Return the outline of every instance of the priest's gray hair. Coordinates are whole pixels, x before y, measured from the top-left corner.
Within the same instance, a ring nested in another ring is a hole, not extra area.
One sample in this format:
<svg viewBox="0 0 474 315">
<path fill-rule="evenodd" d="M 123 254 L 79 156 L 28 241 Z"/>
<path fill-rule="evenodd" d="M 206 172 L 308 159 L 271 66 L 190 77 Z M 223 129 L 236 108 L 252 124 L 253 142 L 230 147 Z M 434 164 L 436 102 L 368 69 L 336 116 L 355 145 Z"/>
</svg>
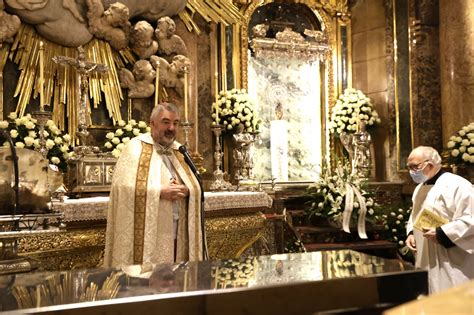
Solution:
<svg viewBox="0 0 474 315">
<path fill-rule="evenodd" d="M 172 103 L 158 103 L 153 109 L 150 115 L 150 122 L 154 120 L 162 111 L 166 110 L 174 113 L 178 113 L 179 115 L 179 111 L 176 105 Z"/>
<path fill-rule="evenodd" d="M 418 146 L 411 152 L 415 152 L 415 151 L 423 157 L 423 159 L 431 162 L 435 165 L 441 165 L 442 160 L 437 150 L 432 147 L 428 146 Z"/>
</svg>

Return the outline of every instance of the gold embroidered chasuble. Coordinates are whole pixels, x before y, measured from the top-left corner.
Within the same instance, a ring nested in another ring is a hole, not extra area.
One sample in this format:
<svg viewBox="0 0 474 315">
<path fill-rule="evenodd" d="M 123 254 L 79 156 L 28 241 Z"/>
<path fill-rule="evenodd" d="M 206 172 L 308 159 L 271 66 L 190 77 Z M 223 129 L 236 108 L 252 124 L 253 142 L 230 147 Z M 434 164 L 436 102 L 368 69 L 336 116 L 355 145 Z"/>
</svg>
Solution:
<svg viewBox="0 0 474 315">
<path fill-rule="evenodd" d="M 153 263 L 172 263 L 174 258 L 173 207 L 173 202 L 160 198 L 161 185 L 170 181 L 171 175 L 156 147 L 149 133 L 131 140 L 124 149 L 116 165 L 112 182 L 107 220 L 106 242 L 104 262 L 105 266 L 121 266 L 148 262 Z M 180 143 L 174 142 L 171 147 L 170 161 L 175 170 L 179 181 L 189 189 L 189 197 L 178 202 L 179 215 L 177 241 L 177 261 L 187 260 L 191 261 L 202 260 L 202 239 L 200 206 L 201 202 L 201 193 L 199 184 L 178 150 Z"/>
</svg>

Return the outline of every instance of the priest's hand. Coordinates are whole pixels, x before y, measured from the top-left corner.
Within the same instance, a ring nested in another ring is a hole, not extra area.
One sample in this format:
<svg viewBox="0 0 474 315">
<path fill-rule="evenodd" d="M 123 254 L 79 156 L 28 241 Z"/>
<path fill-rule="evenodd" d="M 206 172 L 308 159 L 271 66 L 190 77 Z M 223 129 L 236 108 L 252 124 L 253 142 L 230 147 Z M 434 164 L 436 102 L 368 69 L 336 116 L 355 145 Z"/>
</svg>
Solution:
<svg viewBox="0 0 474 315">
<path fill-rule="evenodd" d="M 174 201 L 185 198 L 189 195 L 189 189 L 184 185 L 180 184 L 174 179 L 173 179 L 167 184 L 163 185 L 162 184 L 160 197 L 167 200 L 172 201 Z"/>
<path fill-rule="evenodd" d="M 416 252 L 416 245 L 415 238 L 413 234 L 410 234 L 407 238 L 405 242 L 408 248 L 411 249 L 411 250 Z"/>
<path fill-rule="evenodd" d="M 436 229 L 434 228 L 423 228 L 423 236 L 427 239 L 431 241 L 437 242 L 436 231 Z"/>
</svg>

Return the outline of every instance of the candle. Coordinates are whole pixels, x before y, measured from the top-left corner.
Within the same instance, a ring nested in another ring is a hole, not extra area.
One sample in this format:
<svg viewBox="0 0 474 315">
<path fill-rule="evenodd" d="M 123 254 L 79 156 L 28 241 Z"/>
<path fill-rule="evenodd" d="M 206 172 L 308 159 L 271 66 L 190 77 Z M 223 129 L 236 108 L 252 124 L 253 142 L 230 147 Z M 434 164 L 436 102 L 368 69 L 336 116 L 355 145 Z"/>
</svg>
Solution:
<svg viewBox="0 0 474 315">
<path fill-rule="evenodd" d="M 216 114 L 216 120 L 215 120 L 217 125 L 219 125 L 219 117 L 218 94 L 218 72 L 216 72 L 215 75 L 215 96 L 216 110 L 215 108 Z"/>
<path fill-rule="evenodd" d="M 155 104 L 153 105 L 157 106 L 159 102 L 159 92 L 160 74 L 160 65 L 159 63 L 156 69 L 155 89 Z"/>
<path fill-rule="evenodd" d="M 44 48 L 43 43 L 44 42 L 40 41 L 39 46 L 39 84 L 40 104 L 40 111 L 44 111 L 44 103 L 45 105 L 44 98 Z"/>
<path fill-rule="evenodd" d="M 187 124 L 188 120 L 188 70 L 186 67 L 184 74 L 184 107 L 185 121 Z"/>
</svg>

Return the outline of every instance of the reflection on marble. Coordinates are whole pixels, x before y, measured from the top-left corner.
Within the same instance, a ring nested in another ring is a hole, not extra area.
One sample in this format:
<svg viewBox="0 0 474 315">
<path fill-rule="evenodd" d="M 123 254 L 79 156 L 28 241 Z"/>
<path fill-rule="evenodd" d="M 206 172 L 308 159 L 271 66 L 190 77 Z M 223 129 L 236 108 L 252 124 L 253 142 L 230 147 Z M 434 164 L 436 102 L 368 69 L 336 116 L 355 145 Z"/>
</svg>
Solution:
<svg viewBox="0 0 474 315">
<path fill-rule="evenodd" d="M 401 278 L 412 275 L 421 276 L 421 284 L 409 283 L 413 288 L 422 288 L 427 286 L 426 272 L 414 270 L 412 266 L 397 260 L 390 260 L 347 250 L 291 254 L 285 254 L 229 260 L 194 262 L 187 262 L 165 265 L 155 265 L 149 264 L 129 266 L 121 268 L 102 268 L 86 270 L 75 270 L 64 272 L 51 272 L 20 274 L 0 277 L 1 311 L 19 309 L 25 306 L 36 305 L 36 301 L 47 294 L 47 298 L 40 301 L 40 306 L 57 305 L 88 300 L 91 294 L 97 297 L 96 289 L 107 290 L 108 294 L 100 294 L 100 299 L 128 297 L 136 297 L 154 294 L 156 299 L 179 298 L 183 292 L 192 291 L 203 295 L 217 293 L 221 290 L 239 288 L 243 290 L 248 289 L 265 288 L 276 285 L 293 285 L 306 282 L 324 286 L 326 281 L 335 279 L 353 281 L 360 285 L 361 281 L 372 281 L 371 278 L 391 277 L 396 274 Z M 57 288 L 49 288 L 53 284 L 62 286 L 69 291 L 63 292 Z M 37 296 L 38 287 L 42 290 L 41 297 Z"/>
<path fill-rule="evenodd" d="M 276 114 L 277 105 L 283 114 L 281 119 L 288 121 L 288 181 L 295 181 L 314 180 L 317 175 L 316 168 L 321 162 L 321 115 L 319 66 L 317 62 L 305 64 L 302 60 L 273 58 L 263 59 L 250 57 L 248 70 L 249 94 L 255 101 L 257 113 L 262 120 L 260 142 L 256 143 L 254 173 L 255 179 L 266 180 L 272 179 L 272 174 L 279 173 L 271 169 L 271 131 L 270 126 L 272 121 L 279 119 Z M 282 178 L 287 178 L 283 174 Z"/>
</svg>

